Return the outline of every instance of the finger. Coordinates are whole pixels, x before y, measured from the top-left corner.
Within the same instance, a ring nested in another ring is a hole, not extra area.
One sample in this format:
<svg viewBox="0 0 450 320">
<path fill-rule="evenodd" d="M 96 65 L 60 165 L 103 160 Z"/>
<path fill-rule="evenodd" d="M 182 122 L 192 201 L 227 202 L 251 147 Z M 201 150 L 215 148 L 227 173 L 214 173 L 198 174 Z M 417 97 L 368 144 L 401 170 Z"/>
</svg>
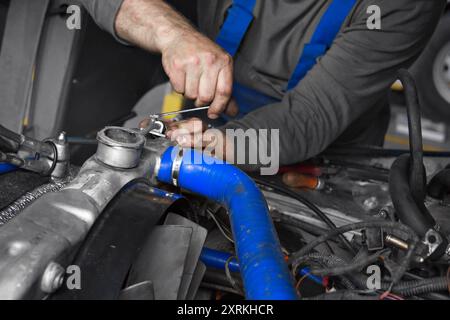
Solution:
<svg viewBox="0 0 450 320">
<path fill-rule="evenodd" d="M 174 134 L 172 140 L 177 142 L 180 146 L 184 147 L 188 147 L 195 148 L 201 150 L 206 147 L 213 148 L 218 144 L 219 139 L 223 137 L 221 133 L 219 137 L 215 131 L 219 130 L 211 130 L 215 132 L 206 131 L 204 134 L 203 132 L 187 133 L 183 130 L 178 130 L 178 134 Z M 219 145 L 223 146 L 223 143 Z"/>
<path fill-rule="evenodd" d="M 172 141 L 176 141 L 176 143 L 180 146 L 184 148 L 191 148 L 193 145 L 193 140 L 194 140 L 191 134 L 182 134 L 175 137 L 172 137 Z"/>
<path fill-rule="evenodd" d="M 190 67 L 186 73 L 185 91 L 184 94 L 188 99 L 195 100 L 198 98 L 198 94 L 200 78 L 201 74 L 199 71 L 199 68 Z"/>
<path fill-rule="evenodd" d="M 233 81 L 232 66 L 229 66 L 222 69 L 219 74 L 214 99 L 208 112 L 208 117 L 211 119 L 217 119 L 220 114 L 224 111 L 231 97 Z"/>
<path fill-rule="evenodd" d="M 236 117 L 239 113 L 239 108 L 236 102 L 233 98 L 231 98 L 226 108 L 225 113 L 227 115 L 232 117 Z"/>
<path fill-rule="evenodd" d="M 183 66 L 175 61 L 176 62 L 173 62 L 172 68 L 167 73 L 169 77 L 172 86 L 175 92 L 176 92 L 183 95 L 185 92 L 185 88 L 186 74 Z"/>
<path fill-rule="evenodd" d="M 190 118 L 192 119 L 184 120 L 180 121 L 169 124 L 169 130 L 178 130 L 182 129 L 188 131 L 189 133 L 202 132 L 207 129 L 207 127 L 205 123 L 200 119 L 196 118 Z"/>
<path fill-rule="evenodd" d="M 147 118 L 147 119 L 142 120 L 139 124 L 139 128 L 142 129 L 146 128 L 148 127 L 150 123 L 150 119 Z"/>
<path fill-rule="evenodd" d="M 200 79 L 199 88 L 199 92 L 198 97 L 195 104 L 198 107 L 204 106 L 211 103 L 214 99 L 216 88 L 218 77 L 218 72 L 213 69 L 203 73 Z"/>
<path fill-rule="evenodd" d="M 203 148 L 203 133 L 199 132 L 200 133 L 189 134 L 185 133 L 178 135 L 175 138 L 175 134 L 172 138 L 172 141 L 176 141 L 177 144 L 182 147 L 187 148 L 194 148 L 200 150 L 204 149 Z"/>
</svg>

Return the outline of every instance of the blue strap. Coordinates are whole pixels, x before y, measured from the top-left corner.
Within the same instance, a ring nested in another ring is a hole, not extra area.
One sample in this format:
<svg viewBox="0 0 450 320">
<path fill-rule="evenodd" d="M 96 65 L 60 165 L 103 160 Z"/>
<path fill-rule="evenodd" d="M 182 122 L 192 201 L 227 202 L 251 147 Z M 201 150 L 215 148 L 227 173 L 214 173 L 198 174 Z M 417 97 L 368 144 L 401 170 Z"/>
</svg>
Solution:
<svg viewBox="0 0 450 320">
<path fill-rule="evenodd" d="M 234 57 L 240 46 L 242 41 L 250 26 L 250 25 L 254 18 L 253 14 L 253 10 L 256 4 L 256 0 L 234 0 L 232 5 L 228 11 L 226 19 L 215 42 L 219 45 L 232 56 Z"/>
<path fill-rule="evenodd" d="M 288 84 L 288 90 L 291 90 L 299 84 L 300 82 L 313 67 L 316 64 L 319 57 L 323 56 L 330 47 L 337 36 L 343 24 L 358 0 L 334 0 L 329 7 L 323 16 L 312 38 L 310 43 L 305 45 L 302 55 L 296 68 Z"/>
</svg>

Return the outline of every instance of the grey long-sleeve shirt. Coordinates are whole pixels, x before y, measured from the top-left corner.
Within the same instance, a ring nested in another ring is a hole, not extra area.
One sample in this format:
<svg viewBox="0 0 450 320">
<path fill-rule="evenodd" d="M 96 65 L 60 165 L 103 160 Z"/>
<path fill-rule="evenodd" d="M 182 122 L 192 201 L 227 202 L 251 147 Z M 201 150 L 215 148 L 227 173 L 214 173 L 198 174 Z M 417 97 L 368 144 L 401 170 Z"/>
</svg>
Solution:
<svg viewBox="0 0 450 320">
<path fill-rule="evenodd" d="M 357 135 L 365 136 L 364 128 L 382 116 L 386 105 L 386 95 L 391 84 L 395 81 L 397 69 L 411 65 L 418 57 L 430 38 L 445 7 L 446 0 L 360 0 L 348 18 L 331 48 L 294 90 L 284 94 L 284 89 L 300 57 L 304 44 L 308 42 L 331 0 L 279 0 L 269 1 L 259 0 L 254 12 L 255 19 L 235 59 L 235 79 L 240 83 L 272 96 L 280 98 L 281 102 L 269 105 L 249 114 L 242 119 L 229 122 L 224 128 L 280 129 L 280 163 L 288 164 L 304 160 L 321 152 L 339 137 L 346 141 L 372 142 L 358 139 Z M 198 0 L 199 29 L 212 39 L 218 34 L 231 0 Z M 113 22 L 116 12 L 123 0 L 80 0 L 101 26 L 114 34 Z M 369 30 L 367 23 L 369 16 L 367 8 L 375 4 L 381 8 L 381 30 Z"/>
</svg>

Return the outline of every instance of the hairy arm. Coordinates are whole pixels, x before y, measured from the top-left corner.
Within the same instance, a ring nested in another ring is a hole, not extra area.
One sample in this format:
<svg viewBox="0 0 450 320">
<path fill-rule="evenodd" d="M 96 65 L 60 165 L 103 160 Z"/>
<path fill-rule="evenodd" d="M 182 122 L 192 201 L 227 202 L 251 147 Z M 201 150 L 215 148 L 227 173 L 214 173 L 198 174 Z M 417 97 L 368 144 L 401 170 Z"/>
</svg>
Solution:
<svg viewBox="0 0 450 320">
<path fill-rule="evenodd" d="M 196 34 L 198 33 L 188 20 L 162 0 L 122 0 L 123 3 L 115 21 L 115 29 L 118 36 L 124 40 L 139 46 L 147 50 L 155 52 L 161 52 L 174 41 L 179 41 L 183 36 Z"/>
<path fill-rule="evenodd" d="M 195 29 L 187 19 L 162 0 L 79 0 L 87 9 L 99 25 L 123 40 L 152 52 L 161 53 L 164 68 L 175 90 L 190 99 L 195 100 L 197 106 L 212 105 L 208 112 L 209 117 L 215 119 L 226 109 L 231 96 L 233 79 L 233 62 L 231 57 L 213 42 Z"/>
</svg>

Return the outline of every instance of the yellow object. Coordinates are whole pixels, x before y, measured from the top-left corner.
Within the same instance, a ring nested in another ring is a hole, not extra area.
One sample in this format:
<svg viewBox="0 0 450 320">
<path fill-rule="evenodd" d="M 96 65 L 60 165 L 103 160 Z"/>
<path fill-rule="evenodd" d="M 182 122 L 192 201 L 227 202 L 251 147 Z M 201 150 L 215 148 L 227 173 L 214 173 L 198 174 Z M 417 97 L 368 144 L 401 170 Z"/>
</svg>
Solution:
<svg viewBox="0 0 450 320">
<path fill-rule="evenodd" d="M 184 99 L 182 95 L 177 93 L 172 90 L 170 90 L 165 96 L 163 102 L 162 110 L 161 112 L 163 113 L 179 111 L 183 108 L 184 103 Z M 164 118 L 168 119 L 172 119 L 177 115 L 173 115 L 171 116 L 167 116 Z"/>
<path fill-rule="evenodd" d="M 400 92 L 404 90 L 403 85 L 400 80 L 398 80 L 392 85 L 391 89 L 394 91 L 398 91 Z"/>
<path fill-rule="evenodd" d="M 409 139 L 393 135 L 387 134 L 385 137 L 385 141 L 394 144 L 398 144 L 404 146 L 408 146 L 409 148 Z M 429 152 L 441 152 L 446 151 L 445 149 L 425 144 L 423 146 L 423 150 Z"/>
</svg>

